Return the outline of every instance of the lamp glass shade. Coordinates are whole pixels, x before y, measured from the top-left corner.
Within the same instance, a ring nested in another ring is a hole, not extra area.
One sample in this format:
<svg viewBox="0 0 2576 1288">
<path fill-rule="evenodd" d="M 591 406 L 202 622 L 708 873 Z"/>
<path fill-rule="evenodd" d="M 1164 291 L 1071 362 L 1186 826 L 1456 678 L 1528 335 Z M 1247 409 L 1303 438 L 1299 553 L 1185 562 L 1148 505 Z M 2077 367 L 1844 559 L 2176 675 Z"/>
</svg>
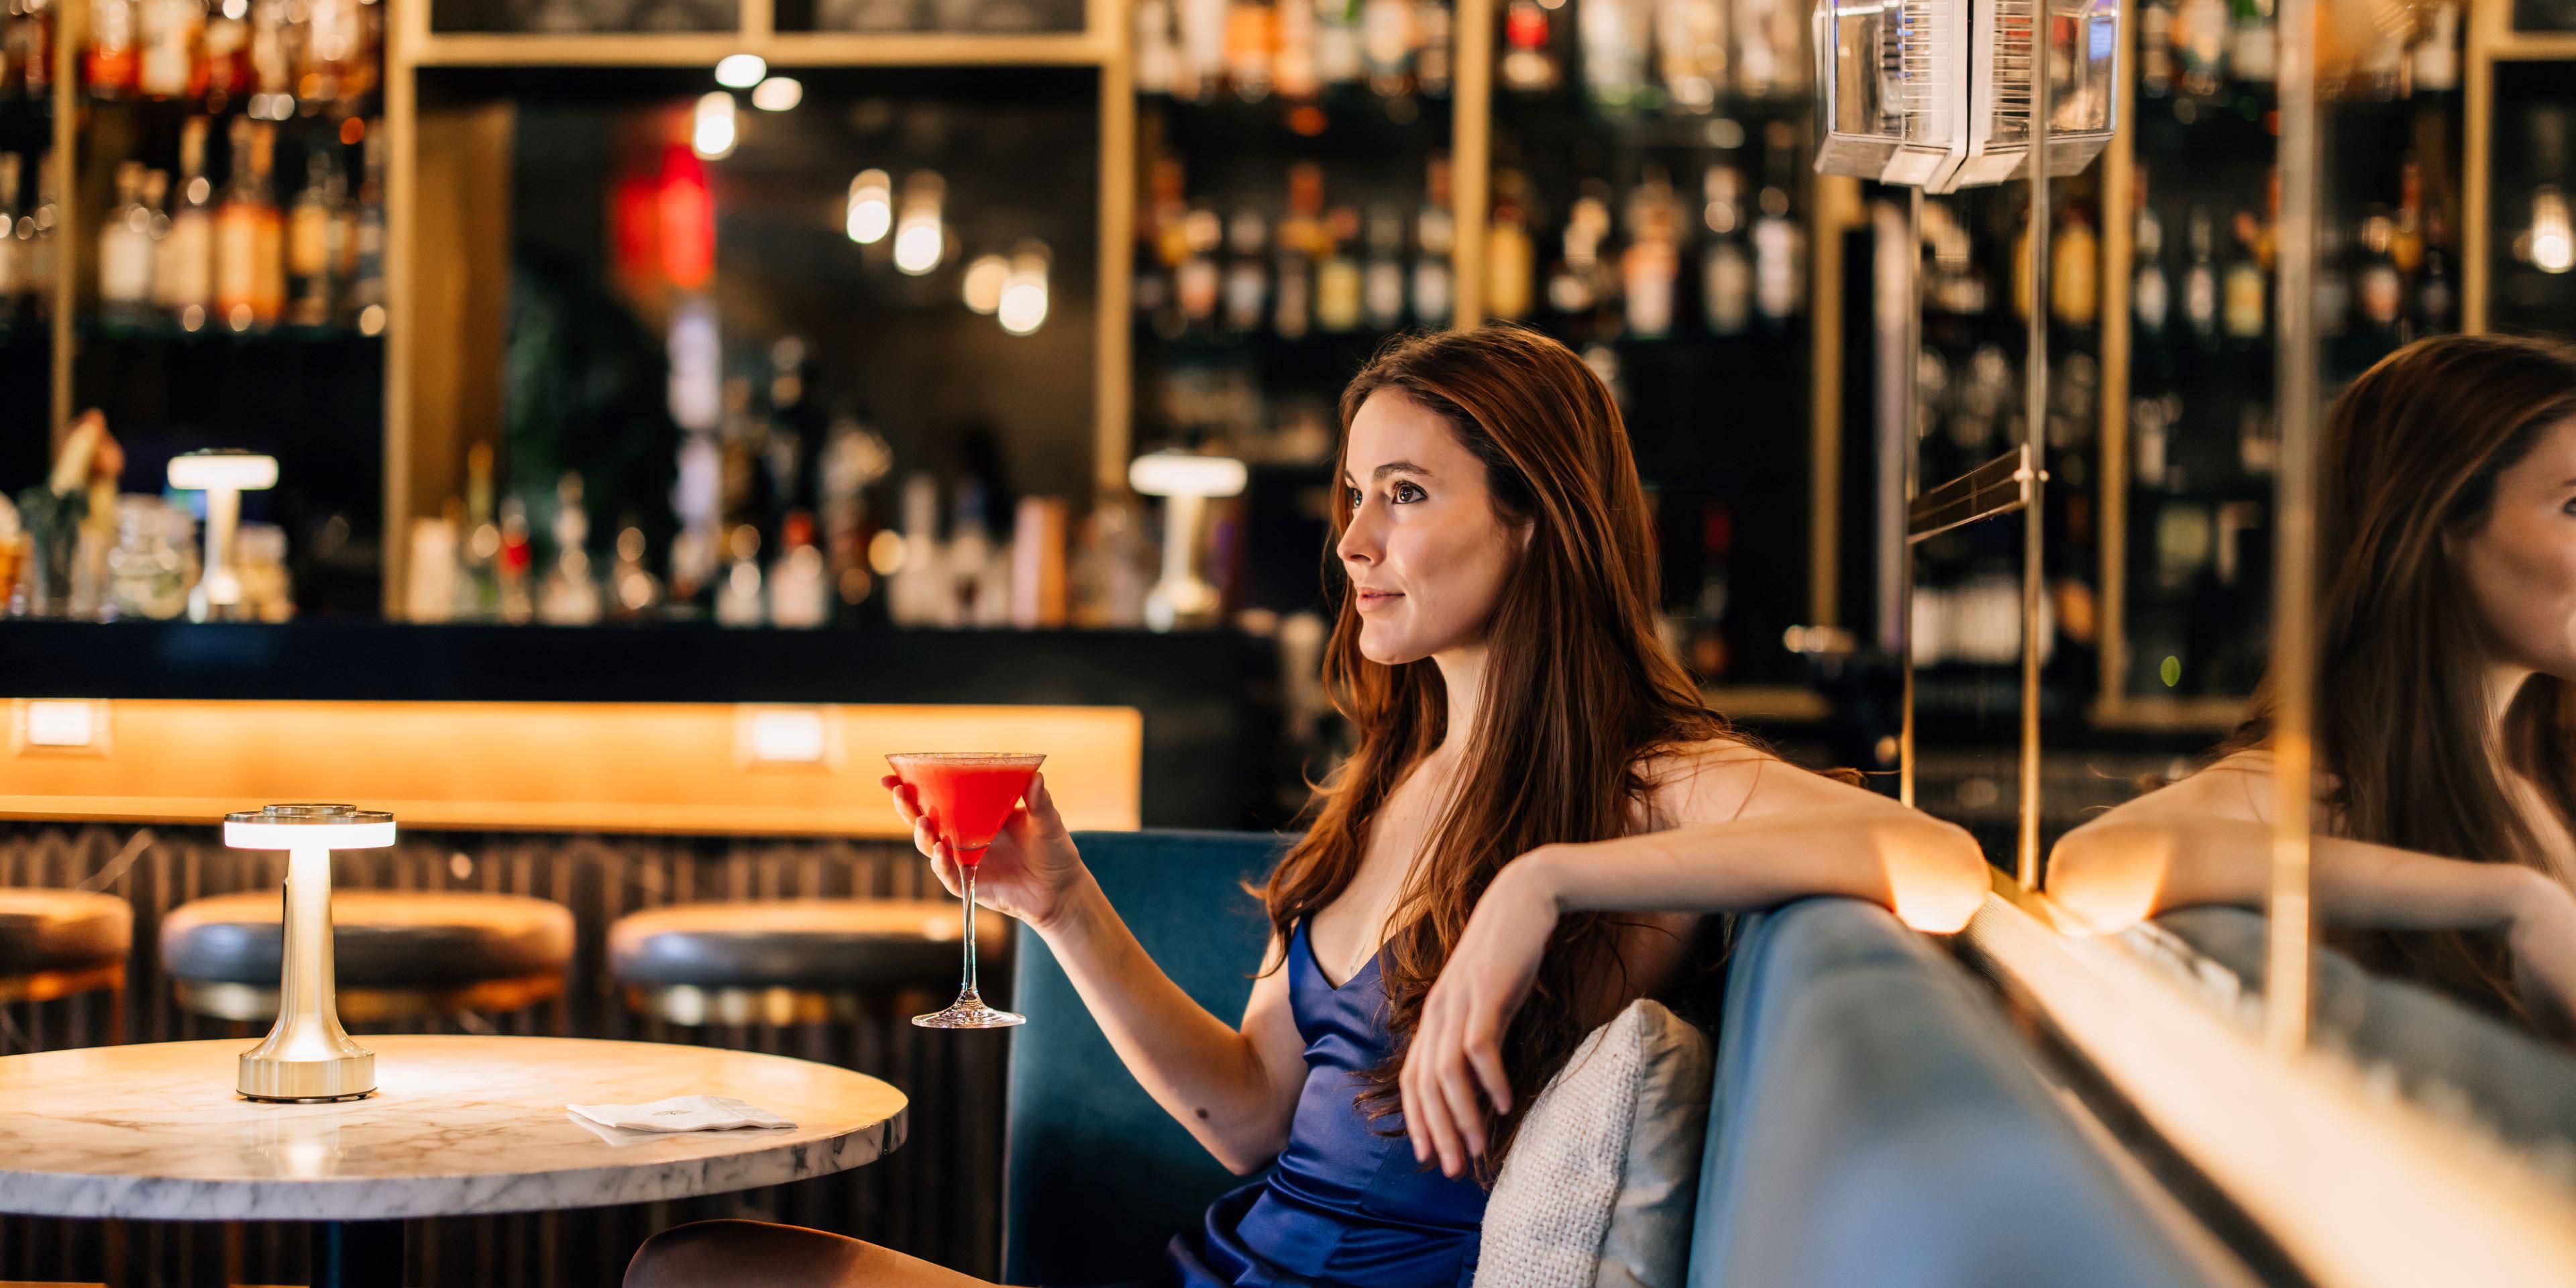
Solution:
<svg viewBox="0 0 2576 1288">
<path fill-rule="evenodd" d="M 236 451 L 200 451 L 175 456 L 169 463 L 167 476 L 170 487 L 185 490 L 264 490 L 275 486 L 279 476 L 278 461 L 266 454 Z"/>
</svg>

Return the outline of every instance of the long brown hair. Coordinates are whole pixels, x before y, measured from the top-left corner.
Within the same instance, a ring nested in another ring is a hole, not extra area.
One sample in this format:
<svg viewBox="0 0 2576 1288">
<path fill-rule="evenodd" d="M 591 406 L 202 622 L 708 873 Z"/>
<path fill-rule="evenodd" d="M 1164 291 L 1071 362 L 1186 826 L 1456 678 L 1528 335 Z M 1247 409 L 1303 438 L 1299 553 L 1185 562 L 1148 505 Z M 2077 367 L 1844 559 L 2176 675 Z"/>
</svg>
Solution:
<svg viewBox="0 0 2576 1288">
<path fill-rule="evenodd" d="M 1344 390 L 1340 405 L 1344 461 L 1350 421 L 1371 395 L 1396 392 L 1443 418 L 1483 469 L 1501 518 L 1533 528 L 1486 630 L 1489 646 L 1477 727 L 1466 735 L 1460 783 L 1435 821 L 1393 916 L 1379 969 L 1390 1004 L 1391 1058 L 1371 1073 L 1361 1103 L 1379 1118 L 1396 1110 L 1396 1080 L 1427 994 L 1487 887 L 1506 863 L 1543 844 L 1602 840 L 1633 832 L 1648 789 L 1644 763 L 1658 752 L 1733 734 L 1657 634 L 1658 577 L 1650 515 L 1617 406 L 1601 381 L 1564 345 L 1514 326 L 1401 337 L 1383 348 Z M 1326 687 L 1357 733 L 1357 749 L 1317 792 L 1310 826 L 1271 876 L 1262 897 L 1280 939 L 1342 893 L 1359 868 L 1371 824 L 1401 780 L 1448 735 L 1444 680 L 1431 659 L 1387 667 L 1359 652 L 1360 619 L 1336 561 L 1327 556 L 1327 585 L 1341 601 L 1323 665 Z M 1564 917 L 1503 1047 L 1517 1109 L 1528 1104 L 1581 1041 L 1580 984 L 1619 964 L 1616 923 L 1598 914 Z M 1497 1165 L 1517 1125 L 1517 1115 L 1495 1124 L 1491 1157 Z M 1330 525 L 1337 544 L 1351 515 L 1338 505 Z"/>
<path fill-rule="evenodd" d="M 2576 825 L 2576 686 L 2563 676 L 2535 675 L 2521 689 L 2498 730 L 2490 720 L 2477 615 L 2444 540 L 2474 534 L 2491 515 L 2498 477 L 2530 453 L 2548 429 L 2576 413 L 2576 350 L 2555 342 L 2500 336 L 2444 336 L 2411 343 L 2376 364 L 2337 399 L 2329 415 L 2320 514 L 2322 604 L 2316 721 L 2319 762 L 2335 779 L 2327 798 L 2344 836 L 2463 860 L 2524 863 L 2576 887 L 2564 857 L 2547 853 L 2507 786 L 2507 768 L 2531 780 L 2561 824 Z M 2518 1012 L 2500 947 L 2491 936 L 2410 933 L 2335 936 L 2368 957 Z M 2239 745 L 2267 739 L 2272 718 L 2266 708 L 2239 732 Z"/>
</svg>

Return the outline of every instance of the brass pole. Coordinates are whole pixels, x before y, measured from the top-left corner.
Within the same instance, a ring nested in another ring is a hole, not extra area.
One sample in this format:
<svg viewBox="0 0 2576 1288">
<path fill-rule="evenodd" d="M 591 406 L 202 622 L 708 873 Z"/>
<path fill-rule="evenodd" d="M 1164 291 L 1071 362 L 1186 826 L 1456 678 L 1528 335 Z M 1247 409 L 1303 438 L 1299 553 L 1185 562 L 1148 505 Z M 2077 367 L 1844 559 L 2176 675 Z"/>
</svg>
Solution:
<svg viewBox="0 0 2576 1288">
<path fill-rule="evenodd" d="M 2039 846 L 2041 605 L 2044 592 L 2043 491 L 2048 396 L 2049 204 L 2048 148 L 2051 102 L 2049 59 L 2049 0 L 2034 0 L 2030 66 L 2032 78 L 2029 168 L 2028 302 L 2026 328 L 2024 445 L 2031 484 L 2023 518 L 2024 539 L 2021 620 L 2021 721 L 2016 876 L 2024 890 L 2042 889 Z"/>
<path fill-rule="evenodd" d="M 2309 989 L 2310 859 L 2313 747 L 2314 594 L 2319 345 L 2313 318 L 2315 242 L 2322 179 L 2317 68 L 2317 8 L 2315 0 L 2282 0 L 2278 12 L 2281 205 L 2278 217 L 2275 310 L 2280 455 L 2276 486 L 2274 626 L 2272 649 L 2275 818 L 2269 906 L 2266 1000 L 2266 1041 L 2278 1053 L 2293 1054 L 2305 1047 Z"/>
</svg>

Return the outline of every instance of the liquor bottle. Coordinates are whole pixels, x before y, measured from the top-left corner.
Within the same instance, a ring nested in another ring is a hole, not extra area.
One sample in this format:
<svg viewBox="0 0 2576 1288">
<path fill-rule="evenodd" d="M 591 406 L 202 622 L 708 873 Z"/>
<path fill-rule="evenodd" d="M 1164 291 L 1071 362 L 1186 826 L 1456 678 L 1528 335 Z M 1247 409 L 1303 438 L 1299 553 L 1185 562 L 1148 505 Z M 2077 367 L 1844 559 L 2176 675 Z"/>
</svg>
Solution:
<svg viewBox="0 0 2576 1288">
<path fill-rule="evenodd" d="M 1316 56 L 1317 14 L 1310 0 L 1280 0 L 1276 20 L 1277 49 L 1273 64 L 1276 89 L 1283 97 L 1293 101 L 1308 101 L 1319 95 L 1321 85 Z"/>
<path fill-rule="evenodd" d="M 1428 161 L 1425 202 L 1415 219 L 1415 251 L 1410 287 L 1412 316 L 1419 326 L 1446 327 L 1452 315 L 1454 300 L 1452 257 L 1455 245 L 1455 226 L 1452 199 L 1450 163 L 1446 155 L 1435 155 Z"/>
<path fill-rule="evenodd" d="M 138 92 L 140 67 L 139 26 L 135 0 L 88 0 L 87 45 L 83 62 L 84 78 L 91 96 L 101 99 L 120 99 L 134 96 Z"/>
<path fill-rule="evenodd" d="M 1659 76 L 1673 106 L 1687 112 L 1710 112 L 1727 86 L 1726 10 L 1720 0 L 1655 0 L 1655 42 Z"/>
<path fill-rule="evenodd" d="M 1658 339 L 1672 331 L 1679 264 L 1680 217 L 1678 200 L 1667 177 L 1658 168 L 1649 168 L 1643 181 L 1630 193 L 1625 214 L 1630 241 L 1620 258 L 1620 283 L 1627 331 L 1635 336 Z"/>
<path fill-rule="evenodd" d="M 2151 97 L 2163 97 L 2172 91 L 2175 79 L 2173 37 L 2174 12 L 2169 0 L 2148 0 L 2139 13 L 2138 41 L 2140 92 Z"/>
<path fill-rule="evenodd" d="M 1535 95 L 1552 90 L 1559 82 L 1559 72 L 1552 46 L 1548 14 L 1538 0 L 1510 0 L 1505 13 L 1505 52 L 1498 66 L 1505 86 L 1516 93 Z"/>
<path fill-rule="evenodd" d="M 207 6 L 201 0 L 140 0 L 140 60 L 138 76 L 141 92 L 155 99 L 196 98 L 204 95 L 208 71 L 202 50 Z"/>
<path fill-rule="evenodd" d="M 2088 216 L 2080 206 L 2064 209 L 2053 230 L 2050 266 L 2050 314 L 2059 326 L 2088 330 L 2096 324 L 2099 300 L 2098 278 L 2099 243 Z"/>
<path fill-rule="evenodd" d="M 1133 79 L 1136 93 L 1148 95 L 1167 95 L 1173 93 L 1180 57 L 1173 31 L 1173 8 L 1171 0 L 1138 0 L 1134 13 L 1136 28 Z"/>
<path fill-rule="evenodd" d="M 288 217 L 286 252 L 288 319 L 294 326 L 316 328 L 330 325 L 335 318 L 334 271 L 343 234 L 340 219 L 343 181 L 326 148 L 316 148 L 308 154 L 306 183 L 295 199 Z"/>
<path fill-rule="evenodd" d="M 1352 248 L 1362 232 L 1360 215 L 1354 207 L 1333 207 L 1325 221 L 1328 252 L 1317 268 L 1314 301 L 1315 324 L 1320 331 L 1338 333 L 1358 328 L 1364 313 L 1364 270 Z"/>
<path fill-rule="evenodd" d="M 2208 97 L 2216 94 L 2227 76 L 2226 60 L 2230 21 L 2225 0 L 2180 0 L 2173 19 L 2172 38 L 2181 73 L 2181 90 L 2192 97 Z"/>
<path fill-rule="evenodd" d="M 566 470 L 557 483 L 557 506 L 551 529 L 555 547 L 555 561 L 538 592 L 535 618 L 551 625 L 590 625 L 600 620 L 603 599 L 586 549 L 590 524 L 583 505 L 583 485 L 580 473 Z"/>
<path fill-rule="evenodd" d="M 1360 81 L 1364 68 L 1362 49 L 1360 0 L 1314 0 L 1316 7 L 1316 64 L 1318 77 L 1326 91 L 1347 87 Z"/>
<path fill-rule="evenodd" d="M 31 285 L 22 260 L 22 243 L 18 238 L 22 159 L 17 152 L 0 151 L 0 333 L 14 325 L 22 310 L 22 298 Z"/>
<path fill-rule="evenodd" d="M 271 129 L 239 116 L 231 122 L 230 172 L 223 199 L 215 213 L 214 312 L 231 331 L 242 332 L 274 325 L 280 314 L 283 295 L 283 221 L 271 194 L 270 177 L 274 138 Z"/>
<path fill-rule="evenodd" d="M 252 94 L 256 80 L 250 57 L 251 29 L 244 12 L 237 13 L 219 6 L 207 15 L 202 33 L 202 63 L 207 112 L 220 114 L 233 99 Z"/>
<path fill-rule="evenodd" d="M 5 8 L 0 8 L 0 21 L 5 21 L 5 30 L 0 30 L 0 65 L 5 65 L 6 74 L 0 86 L 0 97 L 15 96 L 33 100 L 45 99 L 51 92 L 53 64 L 54 0 L 6 0 Z"/>
<path fill-rule="evenodd" d="M 1214 210 L 1203 205 L 1192 207 L 1183 219 L 1182 226 L 1186 256 L 1174 273 L 1175 292 L 1186 327 L 1203 329 L 1214 321 L 1222 296 L 1222 270 L 1217 257 L 1223 242 L 1223 223 Z"/>
<path fill-rule="evenodd" d="M 250 30 L 248 53 L 252 76 L 249 110 L 254 117 L 280 121 L 293 114 L 293 92 L 302 26 L 291 19 L 290 0 L 252 0 L 249 16 Z"/>
<path fill-rule="evenodd" d="M 150 309 L 155 247 L 151 238 L 152 214 L 142 199 L 145 166 L 137 160 L 119 163 L 114 178 L 116 201 L 101 226 L 98 245 L 98 284 L 101 312 L 107 319 L 130 325 L 146 319 Z"/>
<path fill-rule="evenodd" d="M 2133 237 L 2135 270 L 2131 292 L 2134 317 L 2139 334 L 2152 339 L 2162 335 L 2170 310 L 2170 285 L 2163 262 L 2163 231 L 2160 219 L 2147 198 L 2142 174 L 2137 189 L 2138 198 Z"/>
<path fill-rule="evenodd" d="M 1415 79 L 1419 92 L 1427 97 L 1442 98 L 1449 94 L 1453 77 L 1452 35 L 1453 17 L 1447 0 L 1417 0 L 1414 11 L 1418 45 L 1415 55 Z"/>
<path fill-rule="evenodd" d="M 1762 212 L 1754 221 L 1754 313 L 1769 330 L 1781 330 L 1806 309 L 1806 236 L 1788 214 L 1788 180 L 1778 178 L 1762 188 Z M 1773 121 L 1768 130 L 1772 176 L 1794 173 L 1788 159 L 1795 148 L 1795 128 L 1786 121 Z"/>
<path fill-rule="evenodd" d="M 1362 0 L 1361 50 L 1370 91 L 1385 98 L 1401 97 L 1410 91 L 1412 55 L 1415 47 L 1413 0 Z"/>
<path fill-rule="evenodd" d="M 1549 270 L 1544 295 L 1550 309 L 1572 318 L 1589 314 L 1601 300 L 1605 282 L 1600 270 L 1600 251 L 1611 230 L 1605 186 L 1595 179 L 1584 181 L 1589 190 L 1572 201 L 1560 237 L 1559 254 Z"/>
<path fill-rule="evenodd" d="M 2220 335 L 2218 274 L 2214 261 L 2214 227 L 2206 209 L 2195 205 L 2187 217 L 2187 241 L 2190 260 L 2183 277 L 2182 301 L 2185 320 L 2196 341 L 2205 349 L 2215 348 Z"/>
<path fill-rule="evenodd" d="M 1222 286 L 1222 321 L 1226 330 L 1240 334 L 1259 330 L 1267 316 L 1269 279 L 1267 222 L 1258 210 L 1247 207 L 1239 209 L 1228 222 L 1227 239 L 1228 258 Z"/>
<path fill-rule="evenodd" d="M 1291 340 L 1300 339 L 1308 333 L 1313 323 L 1313 259 L 1303 241 L 1291 242 L 1284 222 L 1276 248 L 1271 325 L 1273 332 L 1281 338 Z"/>
<path fill-rule="evenodd" d="M 502 605 L 498 565 L 503 536 L 495 518 L 491 444 L 479 441 L 468 449 L 465 506 L 465 538 L 458 550 L 459 568 L 454 582 L 457 601 L 451 614 L 456 621 L 497 620 Z"/>
<path fill-rule="evenodd" d="M 2268 282 L 2256 252 L 2257 227 L 2252 212 L 2241 210 L 2236 214 L 2233 247 L 2221 281 L 2223 330 L 2229 338 L 2246 344 L 2261 340 L 2268 324 Z"/>
<path fill-rule="evenodd" d="M 373 60 L 365 11 L 381 5 L 362 5 L 360 0 L 305 0 L 303 36 L 299 57 L 295 95 L 307 103 L 332 103 L 354 99 L 371 85 Z"/>
<path fill-rule="evenodd" d="M 2415 315 L 2419 334 L 2441 334 L 2457 330 L 2457 296 L 2450 272 L 2446 225 L 2437 213 L 2427 220 L 2424 255 L 2416 286 Z"/>
<path fill-rule="evenodd" d="M 2411 276 L 2418 270 L 2424 250 L 2422 187 L 2420 169 L 2411 157 L 2400 164 L 2400 201 L 2392 230 L 2391 254 L 2401 272 Z"/>
<path fill-rule="evenodd" d="M 365 131 L 362 151 L 363 179 L 357 199 L 343 207 L 344 251 L 349 266 L 346 273 L 349 321 L 362 336 L 381 335 L 388 319 L 384 259 L 388 237 L 384 199 L 384 155 L 380 120 Z"/>
<path fill-rule="evenodd" d="M 726 541 L 727 563 L 718 577 L 714 613 L 715 620 L 721 626 L 743 628 L 763 625 L 767 612 L 762 573 L 757 557 L 761 542 L 760 533 L 753 524 L 743 523 L 730 528 Z"/>
<path fill-rule="evenodd" d="M 1502 169 L 1494 175 L 1495 200 L 1487 235 L 1487 312 L 1496 319 L 1525 317 L 1531 308 L 1534 271 L 1534 249 L 1523 204 L 1524 178 L 1518 170 Z"/>
<path fill-rule="evenodd" d="M 2394 337 L 2404 316 L 2404 277 L 2392 253 L 2394 234 L 2392 221 L 2385 214 L 2374 214 L 2363 219 L 2360 229 L 2362 252 L 2355 275 L 2355 291 L 2360 323 L 2366 331 L 2383 336 Z"/>
<path fill-rule="evenodd" d="M 2238 81 L 2256 84 L 2271 84 L 2277 77 L 2277 35 L 2269 0 L 2232 0 L 2227 65 Z"/>
<path fill-rule="evenodd" d="M 1366 242 L 1368 250 L 1362 291 L 1363 317 L 1368 328 L 1385 332 L 1403 325 L 1407 292 L 1407 273 L 1403 262 L 1404 244 L 1404 220 L 1399 208 L 1387 202 L 1371 205 L 1366 215 Z"/>
<path fill-rule="evenodd" d="M 1701 266 L 1701 293 L 1704 321 L 1711 333 L 1727 337 L 1744 333 L 1751 318 L 1752 260 L 1746 248 L 1741 173 L 1728 165 L 1711 165 L 1703 176 L 1703 223 L 1709 235 L 1703 243 Z"/>
<path fill-rule="evenodd" d="M 1611 113 L 1652 106 L 1646 99 L 1649 34 L 1647 0 L 1587 0 L 1576 8 L 1578 42 L 1585 89 L 1595 104 Z"/>
<path fill-rule="evenodd" d="M 1233 0 L 1227 10 L 1223 31 L 1222 61 L 1230 90 L 1243 102 L 1257 102 L 1266 98 L 1272 89 L 1271 55 L 1275 44 L 1276 11 L 1268 0 Z"/>
<path fill-rule="evenodd" d="M 171 197 L 169 232 L 160 243 L 154 277 L 155 298 L 162 309 L 186 331 L 200 331 L 206 324 L 213 306 L 214 207 L 205 162 L 209 117 L 191 116 L 182 127 L 179 182 Z"/>
<path fill-rule="evenodd" d="M 788 514 L 782 528 L 782 552 L 771 568 L 768 587 L 770 624 L 780 628 L 809 629 L 825 626 L 830 616 L 830 589 L 822 553 L 814 546 L 812 517 L 802 510 Z"/>
<path fill-rule="evenodd" d="M 2446 93 L 2459 86 L 2461 5 L 2457 3 L 2444 3 L 2435 8 L 2412 55 L 2412 77 L 2415 91 L 2429 93 Z"/>
<path fill-rule="evenodd" d="M 2350 324 L 2352 287 L 2347 249 L 2341 229 L 2328 223 L 2318 230 L 2317 241 L 2314 318 L 2320 335 L 2334 336 L 2343 334 Z"/>
<path fill-rule="evenodd" d="M 49 149 L 37 157 L 35 203 L 29 214 L 20 220 L 22 267 L 27 275 L 29 314 L 39 319 L 52 316 L 57 272 L 56 226 L 60 216 L 57 156 Z"/>
</svg>

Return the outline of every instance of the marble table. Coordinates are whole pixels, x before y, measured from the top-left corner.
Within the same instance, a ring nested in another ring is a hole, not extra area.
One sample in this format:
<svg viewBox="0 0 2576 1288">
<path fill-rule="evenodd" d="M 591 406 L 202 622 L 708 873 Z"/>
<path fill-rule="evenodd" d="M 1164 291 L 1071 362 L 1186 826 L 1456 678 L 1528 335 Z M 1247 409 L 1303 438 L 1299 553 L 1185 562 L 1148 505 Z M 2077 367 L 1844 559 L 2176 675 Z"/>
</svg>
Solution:
<svg viewBox="0 0 2576 1288">
<path fill-rule="evenodd" d="M 371 1035 L 358 1039 L 376 1053 L 380 1090 L 362 1101 L 319 1104 L 260 1104 L 234 1094 L 236 1056 L 250 1044 L 240 1039 L 88 1048 L 0 1058 L 0 1211 L 39 1216 L 173 1220 L 277 1220 L 333 1223 L 317 1235 L 316 1252 L 368 1247 L 381 1258 L 389 1224 L 397 1258 L 400 1219 L 631 1204 L 766 1186 L 863 1166 L 902 1144 L 908 1100 L 894 1086 L 851 1070 L 777 1056 L 682 1045 L 547 1038 Z M 658 1135 L 610 1132 L 572 1117 L 567 1103 L 637 1103 L 694 1093 L 731 1095 L 793 1120 L 795 1128 Z M 341 1228 L 347 1222 L 387 1223 L 368 1231 Z M 344 1283 L 370 1277 L 354 1264 Z"/>
</svg>

